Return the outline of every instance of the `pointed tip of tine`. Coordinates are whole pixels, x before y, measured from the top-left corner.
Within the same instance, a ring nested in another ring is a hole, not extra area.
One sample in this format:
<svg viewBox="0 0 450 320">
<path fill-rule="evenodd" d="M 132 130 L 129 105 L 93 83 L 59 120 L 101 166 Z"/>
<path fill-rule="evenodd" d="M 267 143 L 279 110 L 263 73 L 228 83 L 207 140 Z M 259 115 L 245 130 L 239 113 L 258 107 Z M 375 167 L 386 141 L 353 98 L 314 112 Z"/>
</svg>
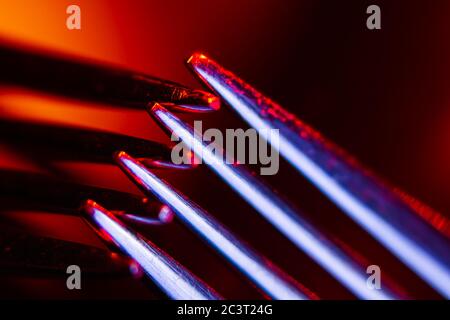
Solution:
<svg viewBox="0 0 450 320">
<path fill-rule="evenodd" d="M 209 60 L 207 56 L 204 54 L 199 52 L 195 52 L 188 58 L 186 62 L 188 65 L 195 66 L 200 62 Z"/>
<path fill-rule="evenodd" d="M 164 115 L 170 114 L 169 113 L 169 112 L 164 106 L 157 102 L 152 105 L 148 105 L 147 111 L 150 115 L 161 127 L 166 133 L 170 134 L 172 132 L 171 131 L 167 126 L 164 120 Z"/>
<path fill-rule="evenodd" d="M 205 54 L 197 52 L 198 53 L 194 53 L 187 59 L 186 64 L 191 71 L 198 77 L 211 89 L 211 87 L 208 83 L 203 77 L 203 72 L 209 73 L 211 66 L 215 66 L 215 62 L 206 56 Z"/>
<path fill-rule="evenodd" d="M 185 164 L 183 163 L 179 164 L 173 163 L 175 162 L 160 159 L 144 158 L 138 158 L 137 161 L 138 161 L 147 168 L 150 169 L 154 168 L 155 169 L 168 169 L 187 170 L 192 169 L 196 167 L 196 165 L 194 164 Z"/>
<path fill-rule="evenodd" d="M 205 93 L 204 95 L 206 102 L 208 106 L 208 110 L 211 111 L 216 111 L 220 110 L 221 106 L 221 102 L 220 98 L 213 94 L 209 93 Z"/>
<path fill-rule="evenodd" d="M 206 84 L 207 88 L 208 86 L 211 90 L 211 87 L 206 80 L 202 77 L 201 73 L 207 69 L 209 69 L 207 65 L 213 61 L 208 58 L 205 54 L 197 52 L 191 55 L 186 61 L 186 63 L 189 69 Z M 213 94 L 206 95 L 205 93 L 204 98 L 209 109 L 204 111 L 218 111 L 221 107 L 221 98 Z"/>
<path fill-rule="evenodd" d="M 113 157 L 116 162 L 120 162 L 123 158 L 128 157 L 130 156 L 124 151 L 118 151 L 116 152 L 115 152 Z"/>
<path fill-rule="evenodd" d="M 177 109 L 183 111 L 202 113 L 216 111 L 220 109 L 220 99 L 212 93 L 203 90 L 199 90 L 192 90 L 184 97 L 183 101 L 180 101 L 179 103 L 172 106 L 173 109 Z"/>
<path fill-rule="evenodd" d="M 117 151 L 114 155 L 114 160 L 115 162 L 119 167 L 120 168 L 126 172 L 130 171 L 128 169 L 127 162 L 131 161 L 133 162 L 137 162 L 137 160 L 136 160 L 129 155 L 124 151 Z"/>
<path fill-rule="evenodd" d="M 132 181 L 138 181 L 141 179 L 140 178 L 137 174 L 132 168 L 138 167 L 144 170 L 148 169 L 141 163 L 136 159 L 132 157 L 125 152 L 124 151 L 120 151 L 116 153 L 115 157 L 115 161 L 118 165 L 121 170 L 125 172 Z"/>
<path fill-rule="evenodd" d="M 167 111 L 160 103 L 156 102 L 152 104 L 150 104 L 148 105 L 146 109 L 146 110 L 151 117 L 158 123 L 161 124 L 162 122 L 160 117 L 159 114 L 160 111 Z"/>
<path fill-rule="evenodd" d="M 173 219 L 175 215 L 175 214 L 170 207 L 164 204 L 162 206 L 161 204 L 160 210 L 158 216 L 161 222 L 165 223 L 170 223 Z"/>
<path fill-rule="evenodd" d="M 165 102 L 164 105 L 168 108 L 174 111 L 178 111 L 192 113 L 206 113 L 213 112 L 219 110 L 221 105 L 218 97 L 211 93 L 203 90 L 186 90 L 181 98 L 176 102 Z"/>
<path fill-rule="evenodd" d="M 88 199 L 84 201 L 81 206 L 83 212 L 89 216 L 92 216 L 94 213 L 94 209 L 100 206 L 94 201 L 90 199 Z"/>
<path fill-rule="evenodd" d="M 218 101 L 221 101 L 221 94 L 217 91 L 215 87 L 211 82 L 211 80 L 223 75 L 222 73 L 226 71 L 218 64 L 213 60 L 208 57 L 202 53 L 194 53 L 186 62 L 187 67 L 196 75 L 203 84 L 211 90 L 218 95 Z"/>
<path fill-rule="evenodd" d="M 156 102 L 154 103 L 149 105 L 147 109 L 150 113 L 157 113 L 159 111 L 167 111 L 167 109 L 163 107 L 160 103 Z"/>
</svg>

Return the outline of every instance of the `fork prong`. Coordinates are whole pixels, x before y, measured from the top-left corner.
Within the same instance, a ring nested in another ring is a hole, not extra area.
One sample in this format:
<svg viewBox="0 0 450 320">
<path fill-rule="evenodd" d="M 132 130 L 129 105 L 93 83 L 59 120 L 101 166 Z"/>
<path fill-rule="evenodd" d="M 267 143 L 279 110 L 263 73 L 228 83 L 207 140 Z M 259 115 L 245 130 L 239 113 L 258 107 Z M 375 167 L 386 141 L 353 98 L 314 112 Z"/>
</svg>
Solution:
<svg viewBox="0 0 450 320">
<path fill-rule="evenodd" d="M 171 186 L 164 182 L 151 172 L 143 165 L 124 152 L 120 152 L 116 157 L 116 161 L 125 173 L 145 192 L 151 192 L 162 202 L 166 203 L 180 219 L 219 252 L 256 285 L 272 298 L 277 299 L 304 299 L 317 298 L 314 294 L 303 286 L 297 283 L 272 263 L 258 254 L 237 238 L 205 211 L 177 191 Z"/>
<path fill-rule="evenodd" d="M 199 77 L 215 91 L 247 122 L 269 141 L 266 136 L 268 129 L 279 129 L 279 145 L 271 145 L 312 183 L 351 218 L 433 287 L 447 298 L 450 298 L 450 246 L 449 239 L 445 238 L 419 217 L 421 216 L 430 222 L 439 221 L 434 227 L 442 231 L 450 225 L 447 218 L 416 201 L 406 201 L 412 197 L 400 196 L 375 178 L 341 150 L 325 139 L 317 132 L 233 74 L 202 54 L 194 54 L 188 61 L 189 65 Z"/>
<path fill-rule="evenodd" d="M 172 299 L 193 300 L 214 300 L 221 299 L 220 295 L 196 277 L 155 245 L 141 236 L 133 232 L 123 224 L 110 212 L 91 200 L 87 200 L 84 206 L 84 210 L 88 215 L 90 219 L 99 229 L 107 234 L 119 248 L 138 263 L 152 280 Z"/>
<path fill-rule="evenodd" d="M 179 84 L 147 75 L 102 64 L 87 62 L 83 59 L 64 57 L 54 54 L 47 55 L 42 53 L 0 45 L 0 83 L 5 83 L 11 85 L 17 85 L 68 97 L 102 103 L 107 103 L 113 106 L 142 109 L 151 101 L 160 101 L 165 102 L 174 109 L 189 112 L 211 112 L 220 108 L 220 100 L 209 92 L 191 89 Z"/>
<path fill-rule="evenodd" d="M 158 204 L 158 213 L 157 217 L 152 217 L 146 216 L 127 213 L 123 211 L 115 212 L 111 211 L 114 215 L 124 220 L 130 221 L 138 224 L 145 225 L 149 225 L 160 226 L 165 225 L 169 223 L 173 220 L 174 214 L 172 210 L 165 205 Z"/>
<path fill-rule="evenodd" d="M 197 133 L 188 125 L 176 117 L 160 105 L 156 103 L 150 112 L 161 124 L 174 133 L 201 159 L 220 177 L 277 229 L 300 249 L 302 250 L 357 296 L 364 299 L 387 299 L 395 297 L 387 289 L 381 290 L 371 290 L 367 287 L 365 270 L 324 236 L 309 223 L 300 217 L 295 210 L 258 179 L 240 166 L 235 166 L 224 161 L 225 155 L 219 146 L 215 145 L 214 152 L 200 140 L 201 135 Z M 219 157 L 215 153 L 222 153 L 223 157 Z"/>
</svg>

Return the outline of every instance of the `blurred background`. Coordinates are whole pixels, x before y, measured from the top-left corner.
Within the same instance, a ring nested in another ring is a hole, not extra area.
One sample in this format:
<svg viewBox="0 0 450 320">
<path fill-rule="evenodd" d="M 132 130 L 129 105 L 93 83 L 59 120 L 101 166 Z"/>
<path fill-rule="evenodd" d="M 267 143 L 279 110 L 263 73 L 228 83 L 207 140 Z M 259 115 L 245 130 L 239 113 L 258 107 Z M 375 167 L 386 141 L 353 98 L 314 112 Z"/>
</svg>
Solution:
<svg viewBox="0 0 450 320">
<path fill-rule="evenodd" d="M 386 180 L 450 218 L 450 90 L 450 2 L 445 0 L 427 1 L 323 1 L 319 0 L 281 1 L 264 0 L 226 1 L 114 1 L 0 0 L 0 43 L 96 61 L 156 76 L 197 88 L 202 88 L 183 63 L 193 52 L 202 51 L 231 70 L 324 134 Z M 157 170 L 158 174 L 166 179 L 321 297 L 327 299 L 345 299 L 354 297 L 305 255 L 298 251 L 206 168 L 201 166 L 191 171 Z M 380 265 L 384 277 L 400 284 L 402 291 L 415 298 L 435 298 L 439 296 L 359 228 L 282 161 L 279 174 L 264 179 L 301 209 L 329 235 L 365 263 Z M 170 140 L 144 111 L 124 109 L 55 97 L 19 88 L 2 86 L 0 90 L 0 118 L 42 123 L 53 123 L 106 130 L 165 143 Z M 56 298 L 73 299 L 120 298 L 156 298 L 160 295 L 146 283 L 127 275 L 115 276 L 83 275 L 82 290 L 66 290 L 66 273 L 0 271 L 0 298 Z M 176 221 L 170 225 L 155 227 L 135 227 L 227 298 L 243 299 L 262 298 L 261 294 L 188 230 Z M 104 245 L 80 217 L 44 212 L 0 208 L 0 227 L 13 224 L 26 233 L 78 243 L 104 249 Z M 139 194 L 138 190 L 116 166 L 71 161 L 51 163 L 74 181 Z M 2 142 L 0 137 L 0 169 L 46 172 L 30 155 Z M 186 121 L 203 120 L 204 127 L 229 128 L 246 128 L 245 124 L 224 105 L 220 111 L 210 114 L 181 115 Z M 75 3 L 81 7 L 81 30 L 67 30 L 66 25 L 66 7 Z M 366 9 L 372 3 L 381 7 L 382 30 L 366 29 Z"/>
</svg>

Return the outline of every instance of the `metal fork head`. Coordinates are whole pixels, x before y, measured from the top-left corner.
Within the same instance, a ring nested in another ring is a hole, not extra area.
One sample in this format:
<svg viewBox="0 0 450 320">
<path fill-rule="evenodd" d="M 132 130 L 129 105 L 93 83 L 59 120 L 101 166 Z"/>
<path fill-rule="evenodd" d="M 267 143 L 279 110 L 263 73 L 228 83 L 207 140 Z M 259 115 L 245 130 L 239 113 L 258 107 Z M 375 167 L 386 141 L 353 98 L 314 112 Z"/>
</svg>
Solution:
<svg viewBox="0 0 450 320">
<path fill-rule="evenodd" d="M 389 286 L 377 291 L 367 287 L 365 267 L 325 236 L 303 216 L 303 212 L 292 206 L 259 179 L 240 166 L 228 165 L 207 151 L 202 141 L 197 140 L 191 127 L 169 111 L 200 112 L 218 111 L 220 105 L 220 97 L 244 120 L 265 138 L 266 129 L 279 129 L 281 135 L 279 145 L 273 146 L 297 171 L 303 175 L 332 202 L 444 297 L 450 298 L 450 267 L 449 220 L 402 192 L 388 186 L 342 150 L 306 124 L 244 81 L 203 54 L 194 54 L 188 61 L 188 65 L 216 95 L 203 91 L 190 89 L 172 82 L 130 72 L 92 65 L 0 47 L 2 71 L 0 81 L 67 96 L 143 109 L 150 103 L 149 113 L 170 133 L 176 133 L 225 182 L 290 241 L 358 297 L 364 299 L 388 299 L 405 297 Z M 112 153 L 125 148 L 138 159 L 119 152 L 114 160 L 121 168 L 147 195 L 154 194 L 160 202 L 152 201 L 152 215 L 141 214 L 144 206 L 149 214 L 148 198 L 99 188 L 37 180 L 43 190 L 28 185 L 29 177 L 24 180 L 2 180 L 0 186 L 9 192 L 8 196 L 35 201 L 39 205 L 63 206 L 73 213 L 81 199 L 92 198 L 106 204 L 113 210 L 108 210 L 89 199 L 83 207 L 91 226 L 111 244 L 136 261 L 150 278 L 172 299 L 221 299 L 219 294 L 151 242 L 132 230 L 123 221 L 135 224 L 161 226 L 168 223 L 176 216 L 242 273 L 269 297 L 277 299 L 315 299 L 316 295 L 293 279 L 233 234 L 215 218 L 158 177 L 150 168 L 181 169 L 193 168 L 193 165 L 181 166 L 169 162 L 169 147 L 141 139 L 91 130 L 14 123 L 2 121 L 0 129 L 10 141 L 31 150 L 47 150 L 45 155 L 55 160 L 75 157 L 82 160 L 110 162 Z M 49 70 L 54 72 L 52 77 L 43 77 Z M 20 129 L 23 135 L 8 135 Z M 124 208 L 115 208 L 116 203 L 124 204 Z M 31 192 L 21 192 L 28 186 Z"/>
</svg>

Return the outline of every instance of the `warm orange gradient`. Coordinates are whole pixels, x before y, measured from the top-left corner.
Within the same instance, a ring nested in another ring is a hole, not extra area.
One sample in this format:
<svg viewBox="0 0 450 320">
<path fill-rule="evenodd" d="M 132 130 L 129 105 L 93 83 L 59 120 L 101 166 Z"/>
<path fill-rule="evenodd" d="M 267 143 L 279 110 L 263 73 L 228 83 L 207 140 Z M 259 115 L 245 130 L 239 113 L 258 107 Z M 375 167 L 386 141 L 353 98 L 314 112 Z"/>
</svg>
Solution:
<svg viewBox="0 0 450 320">
<path fill-rule="evenodd" d="M 144 110 L 132 110 L 104 105 L 100 105 L 48 95 L 16 88 L 0 88 L 0 112 L 4 118 L 14 119 L 32 122 L 38 122 L 58 124 L 111 131 L 128 135 L 156 140 L 163 140 L 168 137 L 160 130 L 153 126 L 153 122 Z"/>
<path fill-rule="evenodd" d="M 136 0 L 131 2 L 118 0 L 78 0 L 74 1 L 62 0 L 18 0 L 14 1 L 0 0 L 0 37 L 5 40 L 90 58 L 121 65 L 129 68 L 187 84 L 197 83 L 185 69 L 183 64 L 185 59 L 196 50 L 206 50 L 218 58 L 226 53 L 237 49 L 255 56 L 265 46 L 265 34 L 257 31 L 271 26 L 275 18 L 285 14 L 286 10 L 275 1 L 262 1 L 252 0 L 233 5 L 227 0 L 207 1 L 156 1 Z M 66 25 L 66 7 L 75 3 L 81 7 L 81 30 L 67 30 Z M 232 35 L 240 34 L 244 31 L 253 36 L 244 42 L 239 37 L 233 38 Z M 298 19 L 307 14 L 307 10 L 299 13 Z M 307 8 L 311 5 L 307 3 L 298 6 Z M 223 41 L 228 42 L 228 46 L 223 46 Z"/>
<path fill-rule="evenodd" d="M 108 1 L 83 1 L 22 0 L 16 1 L 0 0 L 0 36 L 7 40 L 37 47 L 99 59 L 105 61 L 124 62 L 124 57 L 120 40 L 116 36 L 121 27 L 115 23 L 108 5 Z M 81 14 L 82 30 L 67 30 L 66 25 L 66 8 L 72 4 L 78 4 L 82 9 Z"/>
</svg>

